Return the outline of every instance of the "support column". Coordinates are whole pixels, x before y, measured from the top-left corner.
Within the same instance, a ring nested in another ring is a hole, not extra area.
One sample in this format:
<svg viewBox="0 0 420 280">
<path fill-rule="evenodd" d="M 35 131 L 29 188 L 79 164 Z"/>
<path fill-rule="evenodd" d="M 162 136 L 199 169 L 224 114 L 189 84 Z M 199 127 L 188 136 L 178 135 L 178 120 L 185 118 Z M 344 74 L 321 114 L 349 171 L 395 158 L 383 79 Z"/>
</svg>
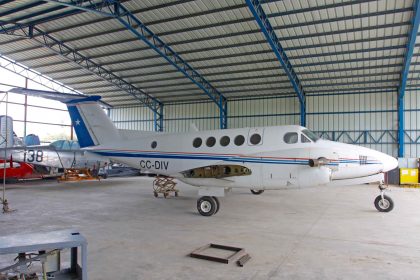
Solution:
<svg viewBox="0 0 420 280">
<path fill-rule="evenodd" d="M 27 135 L 27 109 L 28 107 L 27 94 L 25 94 L 24 109 L 24 130 L 23 137 L 26 137 Z M 28 89 L 28 78 L 25 78 L 25 88 Z"/>
<path fill-rule="evenodd" d="M 300 104 L 300 125 L 306 127 L 306 102 L 305 102 L 301 100 L 299 100 Z"/>
<path fill-rule="evenodd" d="M 154 131 L 161 132 L 163 131 L 163 109 L 164 105 L 162 103 L 155 101 L 154 102 L 154 111 L 153 109 L 154 115 Z"/>
<path fill-rule="evenodd" d="M 412 23 L 411 29 L 408 34 L 406 51 L 404 61 L 403 67 L 402 67 L 400 83 L 397 94 L 398 94 L 398 152 L 398 157 L 404 157 L 405 153 L 404 146 L 404 104 L 404 99 L 406 87 L 407 82 L 412 58 L 416 44 L 417 35 L 419 30 L 420 22 L 420 0 L 415 0 L 417 1 L 413 1 L 413 13 L 411 21 Z"/>
<path fill-rule="evenodd" d="M 227 109 L 228 104 L 227 99 L 223 97 L 220 97 L 219 102 L 219 106 L 220 118 L 220 128 L 223 129 L 227 129 L 228 127 L 227 120 L 228 122 L 228 114 L 227 116 L 228 108 Z"/>
<path fill-rule="evenodd" d="M 404 118 L 404 95 L 399 95 L 397 105 L 398 103 L 398 157 L 404 157 L 405 151 L 404 138 L 404 129 L 405 125 Z"/>
</svg>

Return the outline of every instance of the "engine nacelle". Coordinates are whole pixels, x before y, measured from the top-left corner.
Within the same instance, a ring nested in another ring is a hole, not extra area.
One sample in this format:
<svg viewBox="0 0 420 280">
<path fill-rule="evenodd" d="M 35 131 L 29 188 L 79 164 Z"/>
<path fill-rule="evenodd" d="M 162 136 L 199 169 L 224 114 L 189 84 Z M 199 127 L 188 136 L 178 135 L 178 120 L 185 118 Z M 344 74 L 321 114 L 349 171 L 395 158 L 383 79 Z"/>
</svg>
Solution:
<svg viewBox="0 0 420 280">
<path fill-rule="evenodd" d="M 297 178 L 297 182 L 300 188 L 301 187 L 312 187 L 317 186 L 324 185 L 330 182 L 331 180 L 332 172 L 330 168 L 325 167 L 321 166 L 322 167 L 314 168 L 306 168 L 299 171 Z"/>
<path fill-rule="evenodd" d="M 323 157 L 321 157 L 317 159 L 309 159 L 309 163 L 308 161 L 310 167 L 318 167 L 328 165 L 330 162 L 331 161 Z"/>
</svg>

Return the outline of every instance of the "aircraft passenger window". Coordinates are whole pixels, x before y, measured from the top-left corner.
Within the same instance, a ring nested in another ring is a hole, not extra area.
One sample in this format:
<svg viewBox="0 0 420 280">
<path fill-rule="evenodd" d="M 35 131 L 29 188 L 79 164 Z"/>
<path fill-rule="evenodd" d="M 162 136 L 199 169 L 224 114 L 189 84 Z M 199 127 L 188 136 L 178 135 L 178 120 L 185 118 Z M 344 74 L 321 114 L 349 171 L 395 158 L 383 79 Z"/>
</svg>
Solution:
<svg viewBox="0 0 420 280">
<path fill-rule="evenodd" d="M 301 134 L 301 143 L 310 143 L 311 142 L 305 135 Z"/>
<path fill-rule="evenodd" d="M 261 139 L 261 135 L 257 133 L 253 134 L 250 138 L 250 143 L 254 145 L 256 145 L 260 143 L 262 138 Z"/>
<path fill-rule="evenodd" d="M 290 144 L 297 143 L 298 141 L 298 133 L 294 132 L 288 132 L 290 133 L 286 133 L 283 138 L 285 143 Z"/>
<path fill-rule="evenodd" d="M 227 136 L 223 136 L 220 140 L 220 144 L 221 146 L 225 146 L 229 145 L 230 141 L 230 138 Z"/>
<path fill-rule="evenodd" d="M 215 145 L 216 141 L 215 137 L 209 137 L 208 139 L 207 137 L 206 144 L 208 147 L 213 147 Z"/>
<path fill-rule="evenodd" d="M 195 138 L 193 142 L 193 146 L 196 148 L 200 147 L 202 144 L 202 139 L 198 137 L 196 138 Z"/>
<path fill-rule="evenodd" d="M 154 149 L 157 147 L 157 142 L 155 141 L 154 140 L 151 144 L 151 148 Z"/>
<path fill-rule="evenodd" d="M 234 141 L 235 145 L 239 146 L 243 145 L 245 141 L 245 137 L 243 135 L 239 135 L 235 137 Z"/>
</svg>

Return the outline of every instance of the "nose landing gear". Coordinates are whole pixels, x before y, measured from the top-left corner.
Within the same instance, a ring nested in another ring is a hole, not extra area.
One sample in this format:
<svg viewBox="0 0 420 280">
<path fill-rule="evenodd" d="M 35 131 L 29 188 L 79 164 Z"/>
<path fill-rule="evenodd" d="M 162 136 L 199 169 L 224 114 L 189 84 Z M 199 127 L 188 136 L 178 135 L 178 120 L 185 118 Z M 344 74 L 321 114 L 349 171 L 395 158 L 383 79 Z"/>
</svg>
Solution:
<svg viewBox="0 0 420 280">
<path fill-rule="evenodd" d="M 374 202 L 375 208 L 380 212 L 389 212 L 393 210 L 394 206 L 393 200 L 388 196 L 384 194 L 386 189 L 383 185 L 379 185 L 380 195 L 376 197 L 375 201 Z"/>
<path fill-rule="evenodd" d="M 259 195 L 263 193 L 265 191 L 263 190 L 251 189 L 251 193 L 255 195 Z"/>
</svg>

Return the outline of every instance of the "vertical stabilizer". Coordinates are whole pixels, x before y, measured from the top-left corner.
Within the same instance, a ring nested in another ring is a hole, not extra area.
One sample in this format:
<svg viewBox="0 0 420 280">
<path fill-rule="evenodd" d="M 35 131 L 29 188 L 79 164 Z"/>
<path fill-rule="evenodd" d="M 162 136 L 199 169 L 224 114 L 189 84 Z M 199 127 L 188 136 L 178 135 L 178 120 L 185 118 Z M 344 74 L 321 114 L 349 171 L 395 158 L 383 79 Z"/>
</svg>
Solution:
<svg viewBox="0 0 420 280">
<path fill-rule="evenodd" d="M 96 146 L 101 144 L 114 143 L 120 140 L 121 138 L 118 130 L 97 102 L 87 101 L 77 102 L 67 103 L 68 110 L 80 145 L 82 147 Z"/>
<path fill-rule="evenodd" d="M 76 132 L 80 147 L 86 147 L 114 143 L 122 139 L 118 130 L 106 114 L 99 104 L 101 97 L 96 95 L 92 96 L 87 96 L 53 92 L 49 91 L 27 89 L 23 88 L 12 88 L 10 92 L 19 94 L 23 94 L 55 100 L 65 103 L 67 105 L 73 126 Z"/>
</svg>

